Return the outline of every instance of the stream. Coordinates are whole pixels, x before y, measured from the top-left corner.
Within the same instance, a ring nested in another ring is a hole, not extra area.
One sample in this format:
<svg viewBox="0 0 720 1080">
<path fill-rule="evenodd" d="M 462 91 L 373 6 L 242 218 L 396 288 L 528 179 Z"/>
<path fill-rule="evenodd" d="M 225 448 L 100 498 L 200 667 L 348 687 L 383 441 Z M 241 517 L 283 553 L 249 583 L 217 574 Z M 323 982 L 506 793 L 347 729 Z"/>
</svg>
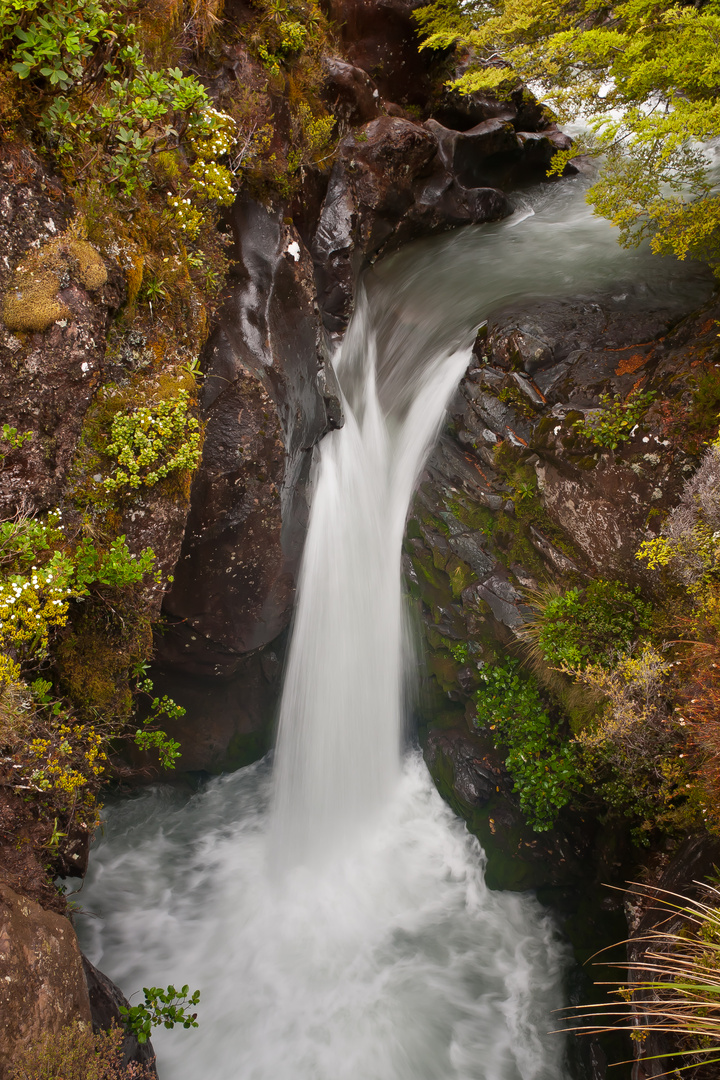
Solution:
<svg viewBox="0 0 720 1080">
<path fill-rule="evenodd" d="M 619 297 L 648 294 L 670 311 L 697 294 L 702 275 L 694 267 L 619 249 L 608 222 L 591 216 L 577 178 L 522 193 L 515 216 L 497 225 L 469 228 L 411 245 L 368 271 L 358 295 L 357 310 L 335 363 L 345 399 L 346 425 L 324 438 L 315 467 L 313 505 L 300 583 L 274 757 L 209 782 L 193 795 L 161 784 L 110 805 L 92 854 L 76 924 L 83 951 L 130 996 L 143 986 L 187 983 L 201 990 L 198 1030 L 156 1031 L 160 1080 L 565 1080 L 563 1038 L 553 1033 L 571 955 L 549 916 L 532 895 L 490 892 L 483 883 L 483 850 L 440 798 L 406 732 L 407 672 L 412 669 L 412 640 L 403 603 L 400 558 L 406 514 L 419 474 L 443 424 L 447 403 L 467 365 L 476 328 L 494 309 L 520 298 L 611 291 Z"/>
</svg>

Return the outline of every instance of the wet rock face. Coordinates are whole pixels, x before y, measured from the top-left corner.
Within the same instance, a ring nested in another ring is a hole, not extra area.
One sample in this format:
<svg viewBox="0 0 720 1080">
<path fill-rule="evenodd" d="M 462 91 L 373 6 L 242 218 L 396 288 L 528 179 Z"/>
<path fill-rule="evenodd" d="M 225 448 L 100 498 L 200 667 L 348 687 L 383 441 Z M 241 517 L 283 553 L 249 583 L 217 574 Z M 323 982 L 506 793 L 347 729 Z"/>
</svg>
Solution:
<svg viewBox="0 0 720 1080">
<path fill-rule="evenodd" d="M 488 188 L 462 186 L 443 163 L 435 130 L 398 117 L 381 117 L 346 137 L 340 146 L 312 247 L 316 268 L 319 301 L 329 330 L 342 330 L 350 317 L 356 278 L 363 266 L 381 251 L 387 251 L 413 238 L 459 225 L 497 220 L 511 213 L 510 203 L 501 192 Z"/>
<path fill-rule="evenodd" d="M 205 377 L 201 402 L 206 429 L 202 462 L 193 482 L 190 513 L 173 586 L 165 598 L 164 609 L 178 627 L 160 639 L 158 651 L 161 665 L 178 665 L 197 674 L 231 674 L 241 655 L 271 642 L 285 627 L 290 617 L 307 513 L 306 486 L 312 448 L 322 434 L 343 421 L 332 369 L 326 363 L 322 330 L 315 306 L 311 259 L 293 230 L 256 203 L 244 203 L 236 208 L 238 259 L 231 293 L 205 355 Z"/>
<path fill-rule="evenodd" d="M 97 1033 L 109 1030 L 112 1026 L 123 1027 L 123 1022 L 120 1007 L 129 1008 L 129 1003 L 118 987 L 105 975 L 91 964 L 86 957 L 82 954 L 82 965 L 88 991 L 93 1029 Z M 126 1033 L 122 1042 L 123 1066 L 136 1062 L 149 1066 L 157 1076 L 154 1064 L 155 1053 L 150 1041 L 140 1045 L 135 1034 Z"/>
<path fill-rule="evenodd" d="M 15 271 L 18 262 L 29 253 L 40 258 L 38 274 L 58 285 L 52 304 L 65 316 L 42 332 L 12 330 L 0 321 L 0 412 L 4 421 L 21 433 L 32 432 L 32 439 L 7 455 L 0 477 L 0 514 L 6 518 L 19 510 L 35 512 L 57 503 L 74 454 L 85 413 L 103 376 L 105 340 L 111 317 L 124 298 L 125 284 L 118 267 L 110 265 L 93 278 L 82 274 L 75 260 L 57 242 L 74 213 L 58 182 L 29 150 L 5 143 L 0 150 L 0 294 L 17 296 L 19 284 Z M 39 309 L 48 299 L 40 291 L 24 315 L 32 322 L 32 305 Z M 42 257 L 46 253 L 54 270 L 43 268 Z"/>
<path fill-rule="evenodd" d="M 29 899 L 22 897 L 0 881 L 0 1013 L 2 1020 L 0 1027 L 0 1080 L 9 1078 L 9 1068 L 17 1051 L 42 1035 L 58 1031 L 74 1020 L 90 1022 L 91 1012 L 80 952 L 74 930 L 66 918 L 45 910 Z"/>
<path fill-rule="evenodd" d="M 652 406 L 629 440 L 612 450 L 584 440 L 573 425 L 600 404 L 600 393 L 627 395 L 635 386 L 656 391 L 659 399 L 682 395 L 701 355 L 715 355 L 714 326 L 716 303 L 678 323 L 680 309 L 667 297 L 662 306 L 641 296 L 620 293 L 614 296 L 580 297 L 534 303 L 497 313 L 477 339 L 473 360 L 450 407 L 449 426 L 427 463 L 409 518 L 403 563 L 409 592 L 416 605 L 427 643 L 426 701 L 420 720 L 428 762 L 441 790 L 487 846 L 490 814 L 496 825 L 515 813 L 513 792 L 501 782 L 491 810 L 480 778 L 503 768 L 485 734 L 476 730 L 474 695 L 480 685 L 479 669 L 513 651 L 528 612 L 525 590 L 549 579 L 571 587 L 601 576 L 655 587 L 635 555 L 642 541 L 656 531 L 698 462 L 667 437 L 660 406 Z M 547 841 L 560 852 L 570 878 L 577 868 L 561 845 L 574 847 L 571 821 Z M 516 848 L 515 858 L 522 865 L 536 848 Z M 558 859 L 551 852 L 546 856 L 558 870 Z M 538 849 L 547 850 L 544 834 Z"/>
<path fill-rule="evenodd" d="M 363 70 L 374 79 L 383 98 L 391 102 L 424 106 L 431 94 L 433 82 L 431 76 L 433 61 L 431 52 L 418 53 L 419 40 L 411 12 L 422 5 L 422 0 L 328 0 L 323 0 L 323 6 L 334 23 L 338 26 L 345 53 L 352 64 Z"/>
<path fill-rule="evenodd" d="M 335 57 L 325 59 L 324 64 L 325 76 L 324 95 L 328 104 L 339 123 L 351 126 L 361 125 L 377 118 L 381 113 L 379 90 L 375 83 L 364 70 Z"/>
</svg>

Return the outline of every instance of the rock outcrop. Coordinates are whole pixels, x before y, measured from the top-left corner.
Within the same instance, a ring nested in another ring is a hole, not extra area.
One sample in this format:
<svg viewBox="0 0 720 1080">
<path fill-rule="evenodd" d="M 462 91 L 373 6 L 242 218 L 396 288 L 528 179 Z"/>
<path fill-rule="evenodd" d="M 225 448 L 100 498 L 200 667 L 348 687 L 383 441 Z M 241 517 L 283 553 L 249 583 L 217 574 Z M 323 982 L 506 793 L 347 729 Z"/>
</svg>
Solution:
<svg viewBox="0 0 720 1080">
<path fill-rule="evenodd" d="M 91 1022 L 91 1007 L 76 935 L 70 923 L 65 917 L 43 909 L 33 901 L 19 895 L 0 881 L 0 1013 L 2 1020 L 0 1031 L 0 1080 L 6 1080 L 16 1050 L 48 1033 L 56 1033 L 74 1020 Z"/>
<path fill-rule="evenodd" d="M 205 430 L 203 458 L 193 482 L 190 513 L 173 586 L 165 597 L 164 609 L 174 625 L 159 641 L 159 661 L 196 674 L 231 675 L 243 655 L 270 643 L 288 625 L 307 515 L 306 486 L 313 446 L 325 432 L 343 423 L 339 395 L 327 357 L 314 295 L 312 263 L 295 230 L 257 203 L 239 203 L 234 212 L 237 246 L 231 293 L 206 351 L 201 404 Z"/>
<path fill-rule="evenodd" d="M 581 844 L 570 821 L 551 841 L 538 877 L 520 838 L 490 803 L 513 801 L 503 787 L 501 763 L 474 724 L 473 695 L 479 684 L 478 668 L 519 647 L 518 633 L 526 616 L 525 591 L 548 579 L 573 586 L 602 575 L 655 587 L 634 555 L 643 539 L 653 535 L 665 511 L 677 503 L 685 478 L 696 467 L 696 459 L 666 435 L 661 409 L 651 409 L 630 439 L 614 451 L 591 446 L 572 425 L 598 406 L 600 392 L 626 394 L 637 385 L 658 391 L 658 400 L 682 396 L 701 356 L 713 354 L 714 306 L 677 323 L 680 311 L 641 300 L 607 296 L 549 301 L 499 313 L 479 335 L 474 358 L 450 410 L 449 426 L 427 464 L 409 521 L 404 555 L 407 586 L 417 605 L 427 643 L 427 709 L 421 722 L 426 758 L 441 789 L 478 834 L 487 851 L 489 880 L 555 886 L 560 865 L 571 879 L 594 842 L 586 826 Z M 473 643 L 465 659 L 452 654 L 456 643 Z M 487 798 L 487 772 L 498 777 L 497 790 Z M 595 867 L 608 861 L 598 850 L 592 857 Z M 618 871 L 608 864 L 608 880 Z"/>
</svg>

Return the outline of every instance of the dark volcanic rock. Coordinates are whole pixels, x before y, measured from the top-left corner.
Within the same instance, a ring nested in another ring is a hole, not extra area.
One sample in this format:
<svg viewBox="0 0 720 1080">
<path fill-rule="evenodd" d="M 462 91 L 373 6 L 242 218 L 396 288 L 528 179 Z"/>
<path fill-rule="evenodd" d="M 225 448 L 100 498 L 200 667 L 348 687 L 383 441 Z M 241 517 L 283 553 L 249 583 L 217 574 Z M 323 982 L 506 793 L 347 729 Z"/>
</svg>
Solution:
<svg viewBox="0 0 720 1080">
<path fill-rule="evenodd" d="M 29 251 L 41 260 L 45 252 L 59 283 L 57 319 L 42 332 L 10 330 L 0 321 L 0 419 L 22 433 L 32 432 L 31 440 L 5 457 L 0 482 L 0 512 L 4 518 L 19 511 L 36 512 L 57 504 L 73 457 L 85 414 L 102 378 L 107 334 L 111 317 L 125 297 L 125 281 L 117 265 L 106 264 L 103 283 L 92 289 L 84 284 L 67 245 L 62 244 L 62 234 L 75 211 L 58 182 L 28 149 L 6 142 L 0 149 L 0 293 L 16 292 L 18 283 L 11 271 Z M 41 295 L 35 302 L 38 308 L 42 303 Z"/>
<path fill-rule="evenodd" d="M 83 954 L 82 964 L 88 990 L 93 1028 L 96 1032 L 109 1030 L 112 1026 L 123 1027 L 123 1022 L 120 1007 L 129 1008 L 129 1003 L 119 988 L 105 975 L 91 964 Z M 154 1050 L 150 1041 L 140 1045 L 135 1035 L 126 1033 L 122 1042 L 123 1066 L 127 1066 L 131 1062 L 136 1062 L 150 1066 L 156 1075 Z"/>
<path fill-rule="evenodd" d="M 333 22 L 338 26 L 345 54 L 352 63 L 370 75 L 376 83 L 383 98 L 389 101 L 424 106 L 431 94 L 433 82 L 431 75 L 434 62 L 431 51 L 418 52 L 419 40 L 412 14 L 425 0 L 323 0 L 323 5 Z"/>
<path fill-rule="evenodd" d="M 292 229 L 255 202 L 238 204 L 234 216 L 238 247 L 234 286 L 206 352 L 202 404 L 206 430 L 202 463 L 194 479 L 188 523 L 173 586 L 165 600 L 165 611 L 183 630 L 161 637 L 158 652 L 161 665 L 180 664 L 186 672 L 230 674 L 241 655 L 270 642 L 285 628 L 290 617 L 307 513 L 306 485 L 312 447 L 325 431 L 342 423 L 339 398 L 330 366 L 326 365 L 322 330 L 315 305 L 311 260 Z"/>
<path fill-rule="evenodd" d="M 379 92 L 374 82 L 365 71 L 336 57 L 324 59 L 325 80 L 324 95 L 336 118 L 342 123 L 353 126 L 369 122 L 377 118 L 380 114 Z"/>
<path fill-rule="evenodd" d="M 356 277 L 364 265 L 382 250 L 387 250 L 415 237 L 462 224 L 498 220 L 512 211 L 504 194 L 489 188 L 463 187 L 442 163 L 435 131 L 398 117 L 382 117 L 347 137 L 341 143 L 313 244 L 319 298 L 326 326 L 333 331 L 343 329 L 350 316 Z"/>
</svg>

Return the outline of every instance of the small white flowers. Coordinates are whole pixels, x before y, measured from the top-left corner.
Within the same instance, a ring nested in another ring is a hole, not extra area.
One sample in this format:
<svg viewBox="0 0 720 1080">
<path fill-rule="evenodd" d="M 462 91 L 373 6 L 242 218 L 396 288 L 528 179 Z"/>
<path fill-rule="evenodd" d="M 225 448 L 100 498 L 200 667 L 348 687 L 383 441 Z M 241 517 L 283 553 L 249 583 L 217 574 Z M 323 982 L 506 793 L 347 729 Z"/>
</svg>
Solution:
<svg viewBox="0 0 720 1080">
<path fill-rule="evenodd" d="M 292 241 L 286 249 L 286 254 L 288 254 L 293 258 L 296 263 L 300 260 L 300 244 L 296 241 Z"/>
</svg>

